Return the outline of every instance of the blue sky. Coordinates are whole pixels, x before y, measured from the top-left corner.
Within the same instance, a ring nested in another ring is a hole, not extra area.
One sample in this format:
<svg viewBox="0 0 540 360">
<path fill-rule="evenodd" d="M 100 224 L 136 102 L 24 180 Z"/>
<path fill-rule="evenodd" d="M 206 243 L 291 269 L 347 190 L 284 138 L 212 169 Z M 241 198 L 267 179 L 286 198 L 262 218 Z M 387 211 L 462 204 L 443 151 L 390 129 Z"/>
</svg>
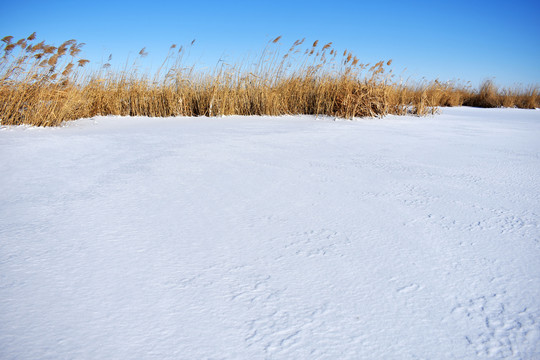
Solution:
<svg viewBox="0 0 540 360">
<path fill-rule="evenodd" d="M 314 1 L 162 1 L 31 1 L 10 1 L 3 5 L 4 14 L 0 27 L 0 37 L 11 34 L 17 39 L 36 31 L 39 39 L 55 45 L 72 38 L 87 44 L 82 54 L 96 65 L 113 53 L 113 66 L 123 66 L 128 56 L 134 57 L 143 46 L 149 53 L 144 65 L 158 68 L 171 44 L 188 45 L 196 38 L 189 60 L 212 68 L 220 58 L 233 61 L 244 56 L 254 56 L 273 38 L 282 34 L 281 47 L 286 48 L 296 40 L 305 37 L 310 41 L 333 42 L 335 49 L 349 49 L 364 62 L 393 59 L 394 72 L 400 74 L 405 78 L 471 81 L 474 86 L 484 79 L 491 78 L 499 85 L 510 86 L 517 84 L 540 84 L 540 1 Z"/>
</svg>

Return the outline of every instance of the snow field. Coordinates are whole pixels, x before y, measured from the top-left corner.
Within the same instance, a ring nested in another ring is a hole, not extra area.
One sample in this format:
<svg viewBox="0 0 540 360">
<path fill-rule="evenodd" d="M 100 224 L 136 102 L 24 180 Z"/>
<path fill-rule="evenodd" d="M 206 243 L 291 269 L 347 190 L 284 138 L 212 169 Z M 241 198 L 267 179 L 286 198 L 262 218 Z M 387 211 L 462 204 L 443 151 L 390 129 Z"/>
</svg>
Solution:
<svg viewBox="0 0 540 360">
<path fill-rule="evenodd" d="M 144 119 L 105 117 L 75 121 L 61 128 L 2 127 L 0 135 L 0 359 L 116 358 L 121 359 L 237 359 L 339 359 L 540 359 L 540 110 L 450 108 L 433 117 L 396 117 L 345 121 L 305 116 Z"/>
</svg>

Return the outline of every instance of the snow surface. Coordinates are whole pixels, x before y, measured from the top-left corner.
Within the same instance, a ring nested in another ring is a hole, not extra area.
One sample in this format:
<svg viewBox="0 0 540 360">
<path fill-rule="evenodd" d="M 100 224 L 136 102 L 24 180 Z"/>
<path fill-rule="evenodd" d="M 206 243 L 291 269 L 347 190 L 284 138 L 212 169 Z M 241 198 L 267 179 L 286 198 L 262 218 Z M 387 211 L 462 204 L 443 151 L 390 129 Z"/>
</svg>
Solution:
<svg viewBox="0 0 540 360">
<path fill-rule="evenodd" d="M 540 110 L 451 108 L 434 117 L 394 117 L 348 121 L 310 117 L 134 118 L 104 117 L 74 121 L 61 128 L 1 127 L 0 136 L 0 359 L 464 359 L 485 358 L 540 359 Z"/>
</svg>

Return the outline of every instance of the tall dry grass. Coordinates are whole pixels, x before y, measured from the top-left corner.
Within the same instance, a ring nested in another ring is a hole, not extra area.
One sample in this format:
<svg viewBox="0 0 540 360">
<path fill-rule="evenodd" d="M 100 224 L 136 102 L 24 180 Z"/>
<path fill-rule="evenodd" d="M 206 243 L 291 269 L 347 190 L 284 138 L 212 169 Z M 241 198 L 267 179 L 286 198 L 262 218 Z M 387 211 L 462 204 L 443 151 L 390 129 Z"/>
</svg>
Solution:
<svg viewBox="0 0 540 360">
<path fill-rule="evenodd" d="M 315 43 L 306 45 L 304 40 L 297 40 L 284 55 L 278 51 L 279 37 L 271 41 L 255 63 L 242 63 L 231 65 L 221 63 L 212 70 L 199 70 L 185 65 L 183 60 L 186 49 L 172 45 L 163 65 L 151 76 L 135 71 L 136 63 L 121 71 L 112 71 L 108 61 L 97 71 L 86 71 L 87 60 L 80 57 L 82 44 L 70 39 L 57 47 L 37 41 L 35 33 L 26 38 L 15 41 L 9 36 L 3 38 L 0 48 L 0 118 L 2 125 L 30 124 L 40 126 L 56 126 L 65 121 L 99 115 L 164 116 L 271 115 L 296 114 L 319 114 L 347 118 L 357 117 L 412 114 L 423 115 L 435 112 L 438 106 L 501 106 L 538 107 L 537 89 L 518 90 L 499 90 L 488 84 L 475 91 L 463 86 L 435 81 L 416 85 L 401 85 L 394 81 L 389 67 L 392 61 L 381 61 L 375 64 L 363 64 L 350 51 L 339 52 L 330 44 Z M 146 53 L 143 48 L 138 55 L 144 57 Z"/>
<path fill-rule="evenodd" d="M 538 88 L 536 87 L 530 86 L 526 88 L 511 88 L 499 89 L 490 79 L 483 82 L 478 90 L 470 94 L 463 100 L 463 105 L 486 108 L 503 107 L 516 107 L 520 108 L 533 109 L 540 106 L 540 98 L 538 95 Z"/>
</svg>

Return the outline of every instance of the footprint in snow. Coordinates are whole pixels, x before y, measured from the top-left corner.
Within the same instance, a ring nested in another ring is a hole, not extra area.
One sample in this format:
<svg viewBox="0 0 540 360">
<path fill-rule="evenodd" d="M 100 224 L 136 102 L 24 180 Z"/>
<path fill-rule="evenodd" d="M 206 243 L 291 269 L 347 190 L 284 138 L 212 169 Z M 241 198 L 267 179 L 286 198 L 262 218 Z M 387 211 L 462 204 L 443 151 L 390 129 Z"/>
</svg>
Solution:
<svg viewBox="0 0 540 360">
<path fill-rule="evenodd" d="M 409 293 L 415 291 L 422 289 L 421 288 L 418 284 L 414 283 L 398 288 L 397 291 L 399 293 Z"/>
</svg>

